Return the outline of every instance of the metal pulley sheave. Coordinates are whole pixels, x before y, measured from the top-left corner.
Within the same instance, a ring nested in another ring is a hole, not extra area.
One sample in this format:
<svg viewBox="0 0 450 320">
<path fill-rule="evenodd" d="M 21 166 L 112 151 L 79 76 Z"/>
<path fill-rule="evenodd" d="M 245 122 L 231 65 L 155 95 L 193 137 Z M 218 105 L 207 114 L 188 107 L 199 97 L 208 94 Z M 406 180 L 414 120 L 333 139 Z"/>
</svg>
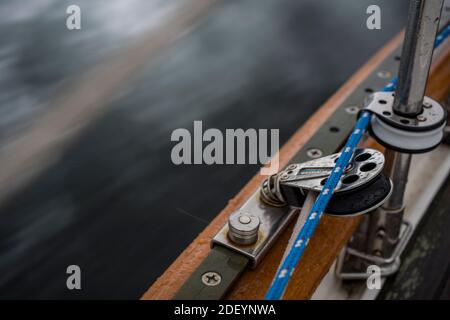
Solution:
<svg viewBox="0 0 450 320">
<path fill-rule="evenodd" d="M 388 148 L 395 151 L 412 154 L 422 153 L 430 151 L 439 146 L 443 138 L 447 117 L 446 110 L 436 101 L 428 97 L 424 97 L 423 106 L 418 114 L 413 116 L 402 115 L 394 110 L 395 97 L 395 93 L 391 92 L 378 92 L 371 95 L 366 103 L 366 110 L 372 112 L 373 115 L 369 129 L 371 136 L 375 138 L 379 143 Z"/>
</svg>

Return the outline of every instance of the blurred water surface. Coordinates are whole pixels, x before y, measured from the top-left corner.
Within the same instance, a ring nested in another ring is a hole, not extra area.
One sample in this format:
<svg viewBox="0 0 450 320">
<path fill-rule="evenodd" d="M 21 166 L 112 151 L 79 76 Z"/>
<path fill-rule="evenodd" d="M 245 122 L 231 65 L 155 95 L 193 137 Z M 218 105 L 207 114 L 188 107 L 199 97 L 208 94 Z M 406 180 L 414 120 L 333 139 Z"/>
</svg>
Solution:
<svg viewBox="0 0 450 320">
<path fill-rule="evenodd" d="M 3 201 L 0 210 L 0 298 L 138 298 L 148 287 L 257 171 L 258 166 L 174 166 L 170 159 L 171 148 L 170 133 L 177 128 L 192 128 L 193 120 L 202 120 L 205 128 L 279 128 L 282 143 L 355 71 L 378 49 L 401 29 L 406 20 L 407 1 L 325 0 L 235 0 L 220 2 L 198 25 L 157 58 L 145 60 L 139 68 L 140 74 L 136 81 L 124 81 L 107 104 L 106 111 L 85 126 L 65 147 L 55 163 L 36 168 L 39 174 L 16 193 Z M 82 78 L 95 91 L 99 83 L 82 77 L 127 49 L 145 39 L 147 34 L 162 24 L 187 1 L 139 0 L 77 0 L 82 12 L 82 31 L 68 31 L 65 26 L 66 8 L 72 1 L 50 0 L 3 0 L 0 5 L 0 152 L 20 138 L 41 116 L 51 111 L 49 107 L 57 96 L 64 96 Z M 379 4 L 383 11 L 383 31 L 370 31 L 365 28 L 365 10 L 369 4 Z M 82 291 L 69 291 L 66 287 L 66 267 L 73 263 L 82 268 Z M 67 107 L 62 99 L 56 107 Z"/>
</svg>

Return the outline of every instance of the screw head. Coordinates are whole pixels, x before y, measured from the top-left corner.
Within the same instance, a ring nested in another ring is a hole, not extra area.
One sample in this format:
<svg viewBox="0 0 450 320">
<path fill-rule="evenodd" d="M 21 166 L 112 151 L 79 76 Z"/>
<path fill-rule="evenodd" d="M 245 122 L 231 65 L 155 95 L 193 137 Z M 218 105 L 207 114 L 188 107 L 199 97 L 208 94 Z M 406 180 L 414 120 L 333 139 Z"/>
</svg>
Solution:
<svg viewBox="0 0 450 320">
<path fill-rule="evenodd" d="M 352 106 L 348 107 L 345 109 L 348 114 L 352 114 L 353 115 L 358 113 L 360 109 L 359 107 L 355 106 Z"/>
<path fill-rule="evenodd" d="M 425 116 L 421 115 L 419 115 L 418 117 L 417 115 L 417 120 L 421 122 L 423 122 L 427 121 L 427 118 Z"/>
<path fill-rule="evenodd" d="M 379 71 L 377 74 L 378 77 L 384 79 L 386 79 L 391 78 L 392 74 L 388 71 Z"/>
<path fill-rule="evenodd" d="M 207 286 L 216 286 L 220 284 L 222 279 L 220 274 L 216 272 L 207 272 L 203 274 L 201 280 L 202 278 L 202 283 L 206 285 Z"/>
<path fill-rule="evenodd" d="M 319 158 L 323 156 L 323 151 L 317 148 L 312 148 L 307 151 L 307 156 L 313 159 L 315 159 Z"/>
</svg>

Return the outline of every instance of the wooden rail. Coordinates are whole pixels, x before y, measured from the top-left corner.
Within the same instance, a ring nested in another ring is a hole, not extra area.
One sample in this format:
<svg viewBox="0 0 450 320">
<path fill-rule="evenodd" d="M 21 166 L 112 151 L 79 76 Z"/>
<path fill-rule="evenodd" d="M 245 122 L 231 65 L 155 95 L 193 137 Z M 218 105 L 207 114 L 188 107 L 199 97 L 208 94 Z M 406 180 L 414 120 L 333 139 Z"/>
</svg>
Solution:
<svg viewBox="0 0 450 320">
<path fill-rule="evenodd" d="M 360 218 L 340 218 L 324 216 L 309 244 L 302 259 L 291 280 L 285 295 L 285 299 L 306 299 L 310 298 L 342 248 L 346 243 L 360 222 Z M 227 221 L 230 214 L 239 208 L 251 194 L 257 190 L 264 177 L 258 175 L 253 178 L 212 222 L 184 251 L 149 289 L 141 299 L 170 299 L 202 261 L 209 252 L 211 239 Z M 289 161 L 317 130 L 334 112 L 345 99 L 379 64 L 388 55 L 400 44 L 403 36 L 399 34 L 375 55 L 332 96 L 293 136 L 283 147 L 280 151 L 280 167 L 285 166 Z M 244 273 L 229 292 L 227 299 L 262 299 L 270 284 L 279 264 L 292 230 L 292 225 L 279 239 L 256 270 L 249 270 Z M 447 47 L 440 50 L 432 68 L 428 91 L 428 95 L 440 101 L 450 93 L 450 52 Z"/>
</svg>

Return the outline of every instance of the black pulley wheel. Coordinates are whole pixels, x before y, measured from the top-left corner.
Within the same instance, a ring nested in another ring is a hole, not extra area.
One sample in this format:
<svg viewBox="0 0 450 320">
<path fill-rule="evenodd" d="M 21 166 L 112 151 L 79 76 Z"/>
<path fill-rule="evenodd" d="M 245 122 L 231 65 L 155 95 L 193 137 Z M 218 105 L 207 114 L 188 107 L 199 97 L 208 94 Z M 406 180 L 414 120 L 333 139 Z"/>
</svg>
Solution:
<svg viewBox="0 0 450 320">
<path fill-rule="evenodd" d="M 389 178 L 381 174 L 369 184 L 354 190 L 347 192 L 335 194 L 331 200 L 326 210 L 326 214 L 337 216 L 354 216 L 370 212 L 378 207 L 390 196 L 392 189 L 392 184 Z"/>
</svg>

